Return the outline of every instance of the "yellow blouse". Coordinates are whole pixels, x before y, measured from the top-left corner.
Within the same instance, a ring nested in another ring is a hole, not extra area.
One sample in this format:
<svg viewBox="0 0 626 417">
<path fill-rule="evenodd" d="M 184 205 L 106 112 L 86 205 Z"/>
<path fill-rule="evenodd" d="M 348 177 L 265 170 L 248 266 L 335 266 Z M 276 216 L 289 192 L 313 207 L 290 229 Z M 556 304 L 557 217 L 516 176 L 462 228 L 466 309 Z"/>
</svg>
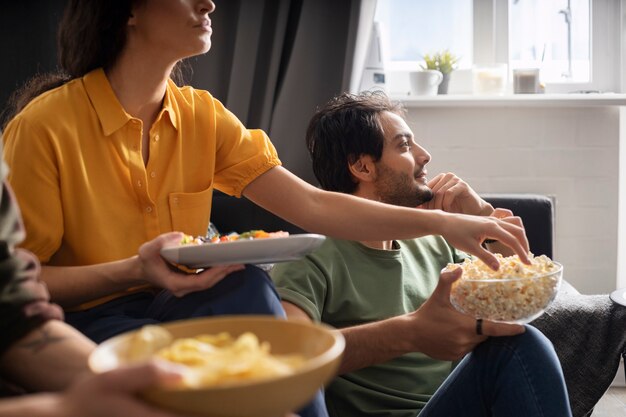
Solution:
<svg viewBox="0 0 626 417">
<path fill-rule="evenodd" d="M 149 160 L 145 166 L 141 153 L 142 122 L 126 113 L 117 99 L 103 70 L 99 69 L 36 98 L 9 123 L 4 134 L 4 157 L 10 167 L 9 180 L 14 190 L 24 218 L 27 236 L 23 246 L 36 254 L 44 264 L 58 266 L 88 265 L 123 259 L 136 254 L 140 245 L 164 232 L 179 231 L 193 235 L 205 235 L 208 226 L 213 188 L 238 197 L 252 180 L 280 163 L 275 149 L 264 131 L 246 129 L 236 117 L 206 91 L 168 84 L 163 107 L 150 131 Z"/>
</svg>

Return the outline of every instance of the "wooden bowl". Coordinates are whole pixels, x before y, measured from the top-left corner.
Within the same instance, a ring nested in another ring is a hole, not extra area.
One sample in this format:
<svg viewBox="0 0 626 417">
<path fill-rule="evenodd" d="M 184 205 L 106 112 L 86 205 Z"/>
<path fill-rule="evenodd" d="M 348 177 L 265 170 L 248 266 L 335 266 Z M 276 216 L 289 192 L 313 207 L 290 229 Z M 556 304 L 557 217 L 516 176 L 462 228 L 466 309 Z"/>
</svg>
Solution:
<svg viewBox="0 0 626 417">
<path fill-rule="evenodd" d="M 299 354 L 306 358 L 304 365 L 296 370 L 294 374 L 277 378 L 204 388 L 176 388 L 156 387 L 142 393 L 142 397 L 147 401 L 162 408 L 183 414 L 210 417 L 281 417 L 286 413 L 296 411 L 309 402 L 320 389 L 336 375 L 345 345 L 345 340 L 340 332 L 328 326 L 300 321 L 286 320 L 268 316 L 222 316 L 213 318 L 200 318 L 162 324 L 175 338 L 193 337 L 203 334 L 215 334 L 228 331 L 234 338 L 245 332 L 252 332 L 262 341 L 270 342 L 272 354 Z M 134 331 L 111 338 L 99 345 L 89 357 L 90 368 L 97 373 L 106 372 L 125 363 L 123 354 Z"/>
</svg>

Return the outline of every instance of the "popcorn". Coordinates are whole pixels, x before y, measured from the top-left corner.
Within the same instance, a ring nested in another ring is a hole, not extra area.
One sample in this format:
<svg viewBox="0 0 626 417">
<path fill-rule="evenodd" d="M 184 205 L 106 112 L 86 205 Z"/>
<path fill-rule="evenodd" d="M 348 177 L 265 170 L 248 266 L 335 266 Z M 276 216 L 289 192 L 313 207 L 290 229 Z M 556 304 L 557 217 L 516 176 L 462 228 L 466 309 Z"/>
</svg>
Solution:
<svg viewBox="0 0 626 417">
<path fill-rule="evenodd" d="M 499 271 L 494 271 L 478 259 L 467 259 L 461 264 L 448 264 L 445 270 L 463 269 L 463 274 L 452 286 L 450 298 L 452 304 L 461 312 L 475 317 L 493 321 L 524 323 L 531 321 L 540 316 L 555 296 L 561 281 L 562 267 L 544 255 L 538 257 L 530 256 L 532 264 L 528 265 L 521 262 L 517 255 L 506 257 L 496 254 L 500 263 Z"/>
</svg>

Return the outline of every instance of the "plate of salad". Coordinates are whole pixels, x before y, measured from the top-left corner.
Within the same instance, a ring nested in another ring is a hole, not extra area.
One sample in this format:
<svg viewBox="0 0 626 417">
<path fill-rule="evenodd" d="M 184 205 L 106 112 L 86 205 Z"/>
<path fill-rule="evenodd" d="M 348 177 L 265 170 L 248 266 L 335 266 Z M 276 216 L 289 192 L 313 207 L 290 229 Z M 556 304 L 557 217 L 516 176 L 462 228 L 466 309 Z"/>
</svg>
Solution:
<svg viewBox="0 0 626 417">
<path fill-rule="evenodd" d="M 218 265 L 239 264 L 266 264 L 297 260 L 316 249 L 324 242 L 325 236 L 317 234 L 290 234 L 284 231 L 272 232 L 266 232 L 262 230 L 253 230 L 245 233 L 232 233 L 225 235 L 217 235 L 209 238 L 203 237 L 184 236 L 179 245 L 166 247 L 161 250 L 161 255 L 170 262 L 190 268 L 199 269 Z"/>
</svg>

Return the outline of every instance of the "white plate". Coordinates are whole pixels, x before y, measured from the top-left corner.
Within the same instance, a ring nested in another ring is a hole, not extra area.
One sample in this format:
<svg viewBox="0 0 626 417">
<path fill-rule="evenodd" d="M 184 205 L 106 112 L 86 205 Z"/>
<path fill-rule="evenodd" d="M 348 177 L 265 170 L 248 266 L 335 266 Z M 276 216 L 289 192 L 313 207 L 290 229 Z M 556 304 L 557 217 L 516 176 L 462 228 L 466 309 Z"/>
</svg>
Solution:
<svg viewBox="0 0 626 417">
<path fill-rule="evenodd" d="M 616 303 L 621 305 L 626 306 L 626 288 L 622 288 L 612 292 L 610 295 L 611 300 L 612 300 Z"/>
<path fill-rule="evenodd" d="M 325 236 L 316 234 L 296 234 L 284 237 L 266 238 L 248 240 L 241 240 L 219 243 L 209 243 L 197 245 L 186 245 L 162 248 L 161 255 L 171 262 L 193 268 L 202 268 L 219 265 L 238 264 L 261 264 L 282 262 L 299 259 L 319 247 L 325 241 Z"/>
</svg>

